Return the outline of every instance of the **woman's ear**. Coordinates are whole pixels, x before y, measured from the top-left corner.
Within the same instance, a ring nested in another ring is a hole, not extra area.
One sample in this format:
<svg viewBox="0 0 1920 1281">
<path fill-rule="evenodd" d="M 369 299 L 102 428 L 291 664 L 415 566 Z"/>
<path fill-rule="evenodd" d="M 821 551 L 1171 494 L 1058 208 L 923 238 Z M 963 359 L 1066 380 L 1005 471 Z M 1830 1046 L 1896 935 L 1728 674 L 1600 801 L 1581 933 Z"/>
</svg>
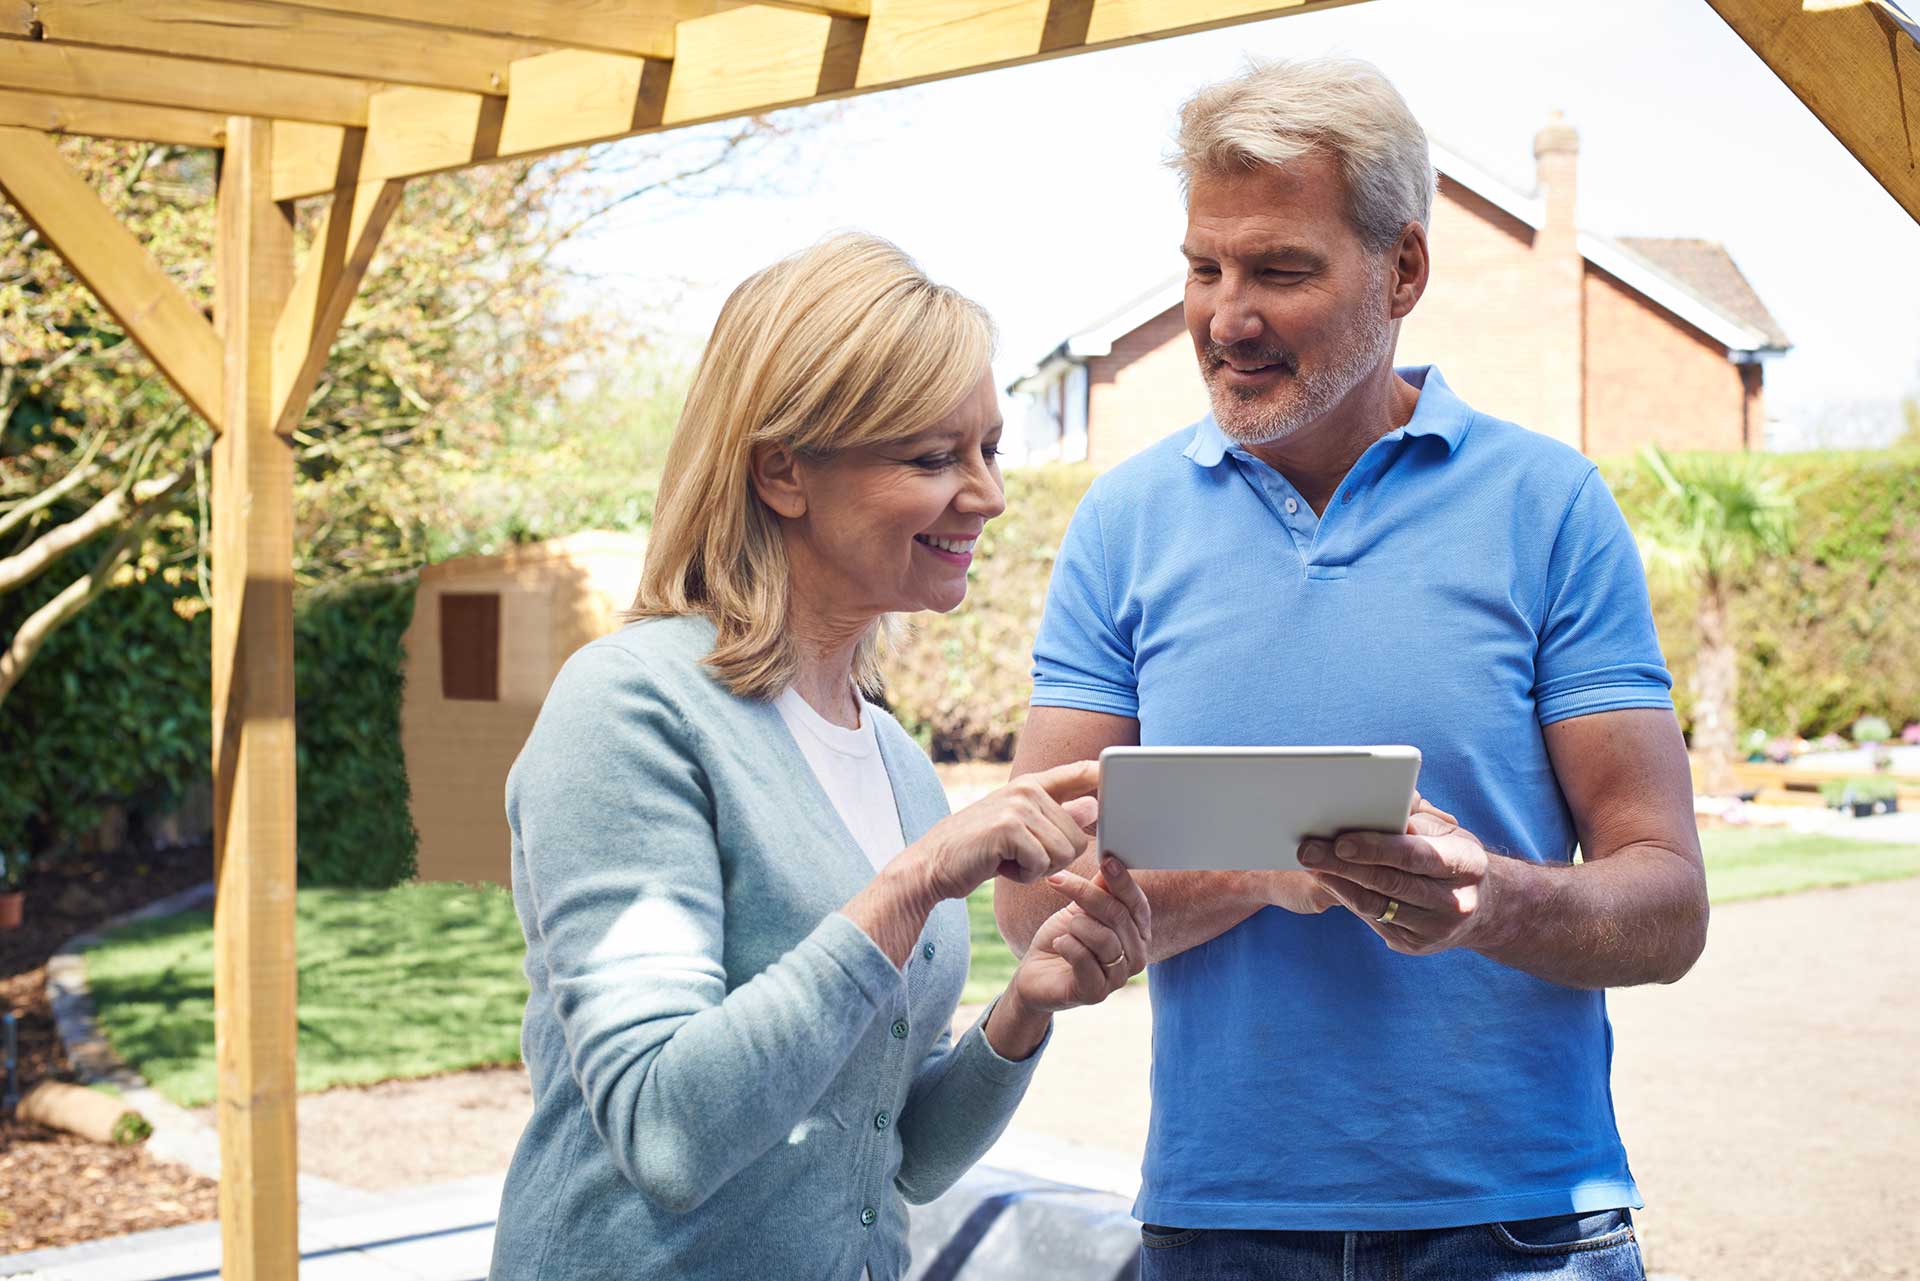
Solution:
<svg viewBox="0 0 1920 1281">
<path fill-rule="evenodd" d="M 753 446 L 750 452 L 750 476 L 755 492 L 763 502 L 779 516 L 789 519 L 796 519 L 806 514 L 807 504 L 805 491 L 798 475 L 798 457 L 786 446 L 775 443 L 763 443 Z"/>
</svg>

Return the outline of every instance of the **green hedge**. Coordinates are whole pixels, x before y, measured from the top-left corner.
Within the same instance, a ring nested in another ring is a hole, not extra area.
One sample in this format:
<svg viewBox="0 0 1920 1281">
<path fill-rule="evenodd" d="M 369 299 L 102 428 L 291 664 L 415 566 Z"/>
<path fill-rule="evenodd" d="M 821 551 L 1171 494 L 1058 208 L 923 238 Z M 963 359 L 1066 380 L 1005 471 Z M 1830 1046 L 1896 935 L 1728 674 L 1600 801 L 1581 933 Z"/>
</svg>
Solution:
<svg viewBox="0 0 1920 1281">
<path fill-rule="evenodd" d="M 108 591 L 50 638 L 0 708 L 0 843 L 39 858 L 63 856 L 98 824 L 109 804 L 125 804 L 134 820 L 172 810 L 210 767 L 210 618 L 205 611 L 186 619 L 175 608 L 191 611 L 199 600 L 191 582 L 171 583 L 155 572 L 140 582 Z M 0 598 L 0 638 L 10 638 L 25 619 L 90 566 L 96 550 L 82 547 L 38 581 Z"/>
<path fill-rule="evenodd" d="M 356 584 L 311 592 L 297 604 L 295 616 L 299 860 L 302 883 L 379 889 L 401 883 L 414 875 L 417 845 L 400 734 L 403 663 L 402 640 L 412 617 L 416 582 L 411 576 L 401 580 Z"/>
<path fill-rule="evenodd" d="M 1799 496 L 1799 554 L 1760 569 L 1739 585 L 1733 615 L 1742 643 L 1740 724 L 1777 734 L 1843 732 L 1864 713 L 1885 716 L 1896 728 L 1920 717 L 1920 450 L 1763 456 Z M 1086 467 L 1038 467 L 1007 475 L 1007 513 L 989 524 L 976 550 L 968 600 L 950 615 L 918 615 L 913 634 L 889 663 L 889 701 L 898 717 L 938 759 L 1007 758 L 1022 722 L 1030 689 L 1031 642 L 1039 623 L 1054 554 L 1074 508 L 1094 474 Z M 1692 715 L 1687 683 L 1696 648 L 1691 589 L 1657 581 L 1652 592 L 1662 644 L 1676 679 L 1676 700 L 1684 725 Z M 1653 496 L 1653 481 L 1632 461 L 1607 461 L 1602 468 L 1630 521 Z"/>
<path fill-rule="evenodd" d="M 1764 456 L 1764 463 L 1797 495 L 1797 554 L 1754 570 L 1738 587 L 1730 614 L 1740 647 L 1739 721 L 1742 728 L 1815 737 L 1829 732 L 1844 734 L 1861 715 L 1884 716 L 1896 729 L 1920 717 L 1920 449 Z M 1696 595 L 1689 587 L 1655 582 L 1653 595 L 1662 644 L 1676 679 L 1676 702 L 1684 724 L 1692 716 L 1687 682 L 1697 645 L 1692 621 Z M 1645 472 L 1627 463 L 1608 463 L 1604 471 L 1630 521 L 1654 488 Z"/>
<path fill-rule="evenodd" d="M 124 805 L 135 822 L 170 810 L 210 772 L 210 614 L 192 583 L 153 575 L 107 592 L 52 637 L 0 709 L 0 841 L 40 858 L 64 856 L 98 824 L 108 804 Z M 310 593 L 295 608 L 299 870 L 305 883 L 362 887 L 392 886 L 413 875 L 416 844 L 399 734 L 402 638 L 412 615 L 413 580 Z M 71 572 L 57 572 L 0 600 L 0 635 L 9 635 L 32 610 L 58 592 L 88 558 L 82 549 Z"/>
</svg>

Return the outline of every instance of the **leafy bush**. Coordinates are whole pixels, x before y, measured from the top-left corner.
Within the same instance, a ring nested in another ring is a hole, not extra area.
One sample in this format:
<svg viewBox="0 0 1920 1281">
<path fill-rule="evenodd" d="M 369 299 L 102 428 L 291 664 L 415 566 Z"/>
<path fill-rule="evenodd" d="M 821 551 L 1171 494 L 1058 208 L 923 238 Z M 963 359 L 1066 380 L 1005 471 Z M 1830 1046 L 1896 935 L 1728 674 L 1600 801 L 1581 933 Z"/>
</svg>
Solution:
<svg viewBox="0 0 1920 1281">
<path fill-rule="evenodd" d="M 1846 730 L 1863 715 L 1886 716 L 1899 724 L 1920 714 L 1920 500 L 1920 451 L 1761 455 L 1761 463 L 1798 496 L 1797 554 L 1740 576 L 1734 593 L 1730 620 L 1740 648 L 1739 723 L 1810 738 Z M 1686 678 L 1695 654 L 1694 592 L 1678 585 L 1657 585 L 1653 595 L 1661 642 L 1676 679 L 1675 700 L 1684 724 L 1691 721 Z M 1627 463 L 1605 465 L 1605 474 L 1631 523 L 1653 498 L 1651 481 Z"/>
<path fill-rule="evenodd" d="M 208 774 L 210 758 L 210 620 L 204 611 L 189 619 L 180 615 L 199 603 L 197 590 L 184 568 L 148 562 L 127 567 L 133 581 L 110 591 L 53 635 L 0 708 L 0 762 L 4 762 L 5 784 L 0 787 L 0 841 L 37 858 L 63 855 L 99 824 L 109 804 L 126 803 L 133 818 L 174 809 L 191 785 Z M 31 584 L 0 598 L 0 635 L 11 635 L 21 622 L 70 583 L 93 557 L 85 550 Z"/>
<path fill-rule="evenodd" d="M 1860 744 L 1877 744 L 1889 740 L 1893 735 L 1892 728 L 1884 718 L 1869 716 L 1855 721 L 1850 732 L 1853 742 Z"/>
<path fill-rule="evenodd" d="M 400 580 L 365 582 L 312 592 L 297 604 L 295 622 L 299 867 L 302 883 L 361 888 L 385 888 L 413 876 L 417 844 L 400 734 L 400 710 L 404 678 L 402 640 L 412 617 L 416 582 L 411 576 Z"/>
</svg>

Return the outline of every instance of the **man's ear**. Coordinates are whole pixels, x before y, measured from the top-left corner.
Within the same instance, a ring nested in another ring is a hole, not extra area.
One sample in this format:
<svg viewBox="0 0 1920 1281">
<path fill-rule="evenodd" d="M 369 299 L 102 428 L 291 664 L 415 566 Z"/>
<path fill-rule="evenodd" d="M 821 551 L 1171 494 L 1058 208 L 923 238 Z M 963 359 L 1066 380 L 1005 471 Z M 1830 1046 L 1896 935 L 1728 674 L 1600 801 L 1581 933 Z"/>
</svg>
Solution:
<svg viewBox="0 0 1920 1281">
<path fill-rule="evenodd" d="M 807 512 L 806 494 L 797 472 L 798 458 L 788 447 L 775 443 L 762 443 L 751 447 L 749 463 L 750 479 L 756 493 L 763 502 L 778 515 L 788 519 L 797 519 Z"/>
<path fill-rule="evenodd" d="M 1429 247 L 1425 229 L 1419 223 L 1408 223 L 1394 251 L 1389 280 L 1391 286 L 1389 317 L 1394 320 L 1401 320 L 1412 311 L 1423 294 L 1429 279 L 1430 264 Z"/>
</svg>

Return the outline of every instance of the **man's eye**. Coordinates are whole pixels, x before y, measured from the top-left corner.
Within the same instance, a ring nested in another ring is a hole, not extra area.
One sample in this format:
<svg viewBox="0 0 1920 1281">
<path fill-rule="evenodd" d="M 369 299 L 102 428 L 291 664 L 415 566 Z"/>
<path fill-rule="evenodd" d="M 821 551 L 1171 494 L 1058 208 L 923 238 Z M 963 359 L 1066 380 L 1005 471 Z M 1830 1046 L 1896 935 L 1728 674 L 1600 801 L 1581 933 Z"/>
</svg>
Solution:
<svg viewBox="0 0 1920 1281">
<path fill-rule="evenodd" d="M 1197 279 L 1208 280 L 1218 276 L 1218 268 L 1210 266 L 1192 265 L 1190 269 L 1190 275 Z"/>
</svg>

